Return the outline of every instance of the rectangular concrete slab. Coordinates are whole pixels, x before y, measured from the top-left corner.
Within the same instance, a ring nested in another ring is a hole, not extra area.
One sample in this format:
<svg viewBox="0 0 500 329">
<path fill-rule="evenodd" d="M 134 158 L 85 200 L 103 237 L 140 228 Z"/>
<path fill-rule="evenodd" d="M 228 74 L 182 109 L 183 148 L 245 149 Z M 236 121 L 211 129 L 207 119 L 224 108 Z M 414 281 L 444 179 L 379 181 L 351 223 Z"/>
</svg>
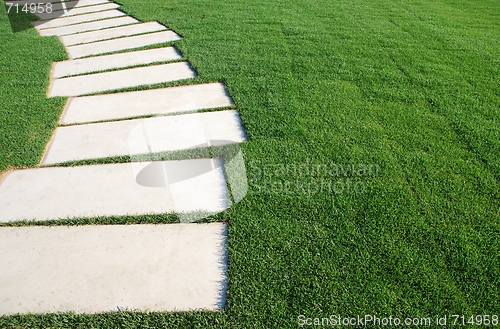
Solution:
<svg viewBox="0 0 500 329">
<path fill-rule="evenodd" d="M 149 22 L 147 23 L 143 23 L 119 27 L 112 28 L 101 30 L 82 33 L 72 35 L 62 36 L 60 38 L 62 42 L 65 46 L 69 46 L 93 42 L 122 37 L 154 32 L 162 31 L 167 29 L 166 27 L 156 22 Z"/>
<path fill-rule="evenodd" d="M 168 116 L 122 121 L 82 125 L 57 128 L 54 136 L 42 163 L 46 165 L 78 160 L 142 154 L 147 153 L 179 150 L 211 145 L 214 140 L 219 145 L 245 141 L 245 134 L 239 116 L 235 110 L 188 114 L 175 116 Z"/>
<path fill-rule="evenodd" d="M 177 63 L 163 64 L 151 66 L 126 69 L 118 71 L 106 72 L 80 76 L 70 77 L 52 80 L 49 90 L 49 97 L 62 96 L 76 96 L 137 86 L 154 84 L 179 80 L 192 78 L 196 76 L 195 72 L 191 69 L 187 62 L 179 62 Z"/>
<path fill-rule="evenodd" d="M 42 29 L 38 31 L 42 36 L 60 36 L 72 34 L 103 29 L 114 27 L 127 25 L 132 24 L 140 22 L 139 21 L 129 16 L 123 16 L 121 17 L 108 19 L 85 23 L 48 29 Z"/>
<path fill-rule="evenodd" d="M 102 121 L 117 119 L 131 118 L 140 116 L 189 112 L 205 109 L 225 107 L 234 105 L 223 83 L 211 83 L 207 84 L 192 85 L 158 89 L 103 95 L 70 98 L 61 118 L 60 124 L 71 124 Z"/>
<path fill-rule="evenodd" d="M 182 38 L 171 30 L 165 31 L 135 36 L 125 37 L 117 39 L 97 42 L 86 44 L 67 47 L 67 51 L 72 58 L 79 58 L 88 56 L 101 54 L 142 47 L 162 43 L 179 40 Z"/>
<path fill-rule="evenodd" d="M 50 227 L 0 227 L 0 262 L 2 266 L 0 273 L 0 316 L 21 313 L 52 313 L 63 312 L 90 313 L 113 312 L 126 309 L 148 311 L 186 311 L 194 309 L 218 310 L 224 306 L 227 286 L 227 229 L 224 223 L 201 224 L 133 225 Z"/>
<path fill-rule="evenodd" d="M 125 16 L 126 14 L 121 11 L 117 10 L 108 10 L 106 11 L 74 16 L 58 18 L 52 20 L 40 21 L 35 21 L 31 23 L 34 27 L 38 29 L 43 29 L 59 27 L 65 26 L 99 20 L 104 19 L 116 17 Z"/>
<path fill-rule="evenodd" d="M 68 218 L 89 218 L 101 216 L 118 216 L 148 214 L 179 213 L 197 211 L 219 212 L 228 208 L 227 190 L 224 175 L 220 164 L 222 160 L 204 159 L 156 162 L 151 163 L 143 162 L 69 167 L 40 168 L 14 171 L 8 173 L 0 184 L 0 222 L 6 222 L 24 220 L 54 220 Z M 178 174 L 180 168 L 187 168 L 193 172 L 192 176 L 182 173 Z M 200 175 L 199 168 L 205 169 Z"/>
<path fill-rule="evenodd" d="M 123 53 L 65 61 L 54 63 L 52 68 L 51 75 L 52 78 L 58 78 L 68 76 L 107 70 L 111 69 L 128 67 L 149 64 L 157 62 L 162 62 L 181 59 L 182 57 L 174 47 L 166 47 L 162 48 L 138 51 Z"/>
<path fill-rule="evenodd" d="M 106 4 L 94 5 L 96 6 L 76 7 L 72 8 L 68 6 L 66 7 L 67 9 L 65 10 L 61 8 L 61 10 L 54 10 L 48 14 L 47 12 L 41 13 L 35 13 L 41 20 L 47 20 L 56 18 L 61 17 L 66 17 L 71 16 L 91 13 L 103 11 L 105 10 L 116 9 L 120 7 L 120 5 L 113 3 L 104 3 Z"/>
</svg>

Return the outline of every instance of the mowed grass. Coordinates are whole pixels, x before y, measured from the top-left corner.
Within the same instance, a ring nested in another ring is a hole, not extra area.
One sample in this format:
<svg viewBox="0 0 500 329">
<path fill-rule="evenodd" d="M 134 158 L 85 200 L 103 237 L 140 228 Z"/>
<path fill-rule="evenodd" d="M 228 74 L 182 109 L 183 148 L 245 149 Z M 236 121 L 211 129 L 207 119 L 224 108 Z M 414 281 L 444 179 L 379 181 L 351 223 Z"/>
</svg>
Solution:
<svg viewBox="0 0 500 329">
<path fill-rule="evenodd" d="M 56 37 L 43 38 L 33 29 L 13 33 L 3 2 L 0 6 L 0 131 L 0 173 L 10 168 L 16 168 L 37 165 L 50 138 L 56 126 L 64 105 L 65 99 L 59 98 L 46 99 L 46 95 L 49 84 L 49 74 L 52 62 L 67 59 L 67 55 L 62 45 Z M 24 26 L 29 23 L 28 18 L 22 15 L 15 15 L 19 19 L 16 26 Z"/>
<path fill-rule="evenodd" d="M 96 315 L 65 314 L 0 317 L 0 328 L 297 328 L 299 315 L 310 317 L 373 315 L 400 317 L 431 317 L 455 314 L 500 314 L 500 25 L 500 3 L 492 0 L 465 1 L 453 0 L 366 1 L 286 0 L 278 1 L 152 0 L 142 2 L 122 0 L 123 10 L 143 21 L 158 20 L 185 37 L 176 45 L 205 81 L 224 81 L 236 103 L 250 140 L 242 146 L 247 165 L 249 192 L 244 200 L 227 211 L 223 218 L 229 219 L 229 279 L 228 304 L 224 312 L 152 313 L 121 312 Z M 29 104 L 38 106 L 56 101 L 43 100 L 47 78 L 30 61 L 44 68 L 61 53 L 48 56 L 33 50 L 34 42 L 50 53 L 59 47 L 29 31 L 25 36 L 9 36 L 12 46 L 2 45 L 2 73 L 6 64 L 4 53 L 33 51 L 31 57 L 16 60 L 39 80 L 23 80 L 39 97 Z M 2 109 L 9 105 L 20 120 L 32 120 L 32 113 L 12 100 L 14 82 L 2 82 L 12 89 L 2 89 Z M 8 133 L 7 147 L 14 152 L 22 152 L 24 146 L 10 134 L 34 134 L 36 129 L 12 130 L 2 123 L 2 137 Z M 9 165 L 33 165 L 47 138 L 37 136 L 39 148 Z M 363 188 L 356 191 L 341 191 L 340 186 L 350 183 Z M 55 125 L 55 114 L 42 123 L 50 128 Z"/>
</svg>

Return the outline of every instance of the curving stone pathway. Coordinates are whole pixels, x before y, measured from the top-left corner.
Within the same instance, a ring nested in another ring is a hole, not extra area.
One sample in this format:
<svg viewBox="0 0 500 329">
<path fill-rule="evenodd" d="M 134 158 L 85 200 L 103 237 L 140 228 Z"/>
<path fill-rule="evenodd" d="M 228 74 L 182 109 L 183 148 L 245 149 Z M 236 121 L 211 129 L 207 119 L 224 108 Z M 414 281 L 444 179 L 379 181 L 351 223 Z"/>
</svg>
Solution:
<svg viewBox="0 0 500 329">
<path fill-rule="evenodd" d="M 32 23 L 42 36 L 58 36 L 72 59 L 53 64 L 48 97 L 70 96 L 60 121 L 41 163 L 43 167 L 9 172 L 0 178 L 0 222 L 27 220 L 39 221 L 107 216 L 177 213 L 181 214 L 196 213 L 213 214 L 227 209 L 232 203 L 227 186 L 233 178 L 226 177 L 224 159 L 210 159 L 102 164 L 68 167 L 46 167 L 70 161 L 188 149 L 246 141 L 245 133 L 236 110 L 213 111 L 234 105 L 223 83 L 194 84 L 175 87 L 111 93 L 120 90 L 167 82 L 190 79 L 197 76 L 188 62 L 178 62 L 183 56 L 172 46 L 144 50 L 136 49 L 179 40 L 180 36 L 157 22 L 142 22 L 121 12 L 118 4 L 105 0 L 81 0 L 70 4 L 75 7 L 58 18 L 49 20 L 57 14 L 39 14 L 40 20 Z M 0 314 L 57 312 L 70 311 L 85 313 L 113 311 L 124 309 L 159 311 L 179 311 L 195 309 L 217 310 L 224 306 L 226 283 L 226 224 L 190 224 L 108 226 L 0 227 L 0 262 L 6 266 L 0 272 Z"/>
</svg>

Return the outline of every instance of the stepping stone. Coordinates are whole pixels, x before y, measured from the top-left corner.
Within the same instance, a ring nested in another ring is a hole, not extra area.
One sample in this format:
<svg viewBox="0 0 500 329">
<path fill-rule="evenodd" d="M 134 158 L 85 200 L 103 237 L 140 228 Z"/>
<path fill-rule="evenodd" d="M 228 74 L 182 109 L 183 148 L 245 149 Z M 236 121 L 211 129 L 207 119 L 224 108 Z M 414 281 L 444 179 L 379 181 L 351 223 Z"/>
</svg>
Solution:
<svg viewBox="0 0 500 329">
<path fill-rule="evenodd" d="M 8 173 L 0 185 L 0 222 L 6 222 L 24 220 L 34 220 L 38 221 L 71 218 L 90 218 L 102 216 L 118 216 L 148 214 L 181 213 L 205 210 L 210 213 L 216 213 L 228 208 L 230 201 L 227 197 L 227 189 L 220 159 L 197 159 L 195 160 L 144 162 L 66 167 L 40 168 L 15 171 Z M 166 171 L 167 179 L 163 178 Z"/>
<path fill-rule="evenodd" d="M 224 307 L 227 284 L 227 228 L 225 223 L 198 224 L 138 225 L 27 227 L 0 227 L 0 260 L 2 267 L 0 274 L 0 316 L 16 314 L 69 312 L 88 313 L 114 312 L 127 309 L 158 312 L 163 311 L 188 311 L 194 309 L 218 310 Z"/>
<path fill-rule="evenodd" d="M 129 16 L 125 16 L 121 17 L 85 23 L 55 28 L 46 29 L 42 29 L 38 31 L 42 36 L 61 36 L 71 34 L 91 31 L 103 29 L 132 24 L 140 22 L 139 21 Z"/>
<path fill-rule="evenodd" d="M 186 149 L 203 146 L 213 140 L 221 141 L 216 144 L 220 145 L 245 141 L 245 134 L 239 116 L 235 110 L 199 113 L 174 116 L 155 117 L 151 118 L 63 127 L 57 128 L 51 143 L 41 164 L 46 165 L 78 160 L 102 158 L 116 156 L 134 155 Z"/>
<path fill-rule="evenodd" d="M 57 62 L 53 64 L 51 75 L 52 78 L 58 78 L 66 76 L 109 70 L 109 69 L 129 67 L 133 66 L 150 64 L 156 62 L 162 62 L 180 59 L 183 58 L 174 47 L 165 47 L 167 48 L 162 48 L 138 51 L 80 59 Z"/>
<path fill-rule="evenodd" d="M 121 11 L 117 10 L 109 10 L 100 12 L 81 15 L 67 17 L 57 18 L 52 20 L 44 21 L 37 21 L 31 22 L 33 26 L 38 29 L 43 29 L 59 27 L 76 24 L 104 19 L 123 16 L 127 15 Z"/>
<path fill-rule="evenodd" d="M 157 65 L 146 67 L 141 67 L 109 72 L 100 73 L 57 79 L 53 80 L 49 89 L 49 97 L 62 96 L 75 96 L 139 86 L 144 85 L 149 85 L 197 77 L 195 73 L 186 62 L 174 63 Z"/>
<path fill-rule="evenodd" d="M 118 39 L 96 42 L 89 44 L 71 46 L 67 47 L 67 51 L 72 58 L 79 58 L 91 55 L 95 55 L 142 47 L 156 44 L 169 42 L 179 40 L 182 38 L 171 30 L 142 35 L 119 38 Z"/>
<path fill-rule="evenodd" d="M 120 27 L 110 28 L 108 29 L 70 35 L 60 37 L 61 41 L 65 46 L 69 46 L 86 43 L 99 41 L 121 37 L 161 31 L 167 29 L 166 27 L 156 22 L 148 22 Z"/>
<path fill-rule="evenodd" d="M 70 98 L 61 118 L 60 124 L 72 124 L 130 118 L 149 115 L 166 114 L 189 112 L 205 109 L 226 107 L 234 105 L 226 90 L 224 84 L 220 83 L 192 85 L 112 94 Z"/>
<path fill-rule="evenodd" d="M 75 8 L 67 7 L 68 11 L 61 8 L 61 10 L 55 10 L 50 13 L 35 13 L 41 20 L 47 20 L 56 18 L 61 17 L 65 17 L 102 11 L 106 10 L 115 9 L 120 7 L 120 5 L 113 3 L 107 3 L 93 6 L 79 7 Z"/>
</svg>

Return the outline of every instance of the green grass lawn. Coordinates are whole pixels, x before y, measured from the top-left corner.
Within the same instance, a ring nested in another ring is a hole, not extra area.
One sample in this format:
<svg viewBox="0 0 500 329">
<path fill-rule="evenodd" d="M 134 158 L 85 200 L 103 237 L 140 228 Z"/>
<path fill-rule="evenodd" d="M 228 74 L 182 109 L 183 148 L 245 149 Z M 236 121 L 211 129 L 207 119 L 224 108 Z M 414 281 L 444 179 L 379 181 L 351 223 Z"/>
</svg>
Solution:
<svg viewBox="0 0 500 329">
<path fill-rule="evenodd" d="M 275 1 L 211 0 L 151 0 L 144 2 L 121 0 L 123 10 L 143 21 L 158 20 L 185 37 L 175 44 L 205 81 L 225 81 L 236 104 L 250 141 L 241 145 L 246 159 L 250 190 L 245 199 L 221 216 L 229 222 L 229 284 L 227 309 L 218 313 L 194 312 L 173 314 L 124 312 L 96 315 L 68 314 L 0 317 L 0 328 L 297 328 L 299 315 L 310 317 L 372 315 L 400 317 L 431 317 L 455 314 L 500 314 L 500 2 L 493 0 L 411 0 L 405 1 L 383 0 L 279 0 Z M 64 104 L 64 99 L 45 99 L 50 62 L 66 58 L 57 38 L 40 38 L 33 29 L 13 34 L 3 11 L 0 17 L 0 169 L 37 165 Z M 350 184 L 350 190 L 339 188 Z"/>
<path fill-rule="evenodd" d="M 43 38 L 33 29 L 13 33 L 3 3 L 0 3 L 0 172 L 9 169 L 37 165 L 54 130 L 66 100 L 62 98 L 45 99 L 49 83 L 49 74 L 52 62 L 68 59 L 63 46 L 56 37 Z M 30 22 L 26 19 L 18 21 L 20 26 Z M 24 18 L 19 14 L 17 18 Z"/>
</svg>

